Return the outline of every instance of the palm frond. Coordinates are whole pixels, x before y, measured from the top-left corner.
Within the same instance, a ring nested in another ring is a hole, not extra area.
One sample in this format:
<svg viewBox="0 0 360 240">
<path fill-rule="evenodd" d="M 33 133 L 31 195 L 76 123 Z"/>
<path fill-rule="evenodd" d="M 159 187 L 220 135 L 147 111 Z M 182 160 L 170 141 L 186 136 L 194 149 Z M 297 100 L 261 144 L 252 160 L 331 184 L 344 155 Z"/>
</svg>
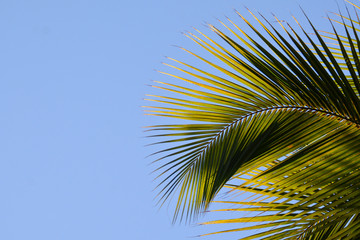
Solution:
<svg viewBox="0 0 360 240">
<path fill-rule="evenodd" d="M 229 229 L 221 232 L 230 232 L 260 229 L 265 231 L 242 239 L 356 239 L 360 234 L 360 164 L 359 160 L 360 148 L 360 86 L 359 77 L 360 73 L 358 20 L 339 14 L 340 20 L 333 20 L 342 27 L 341 35 L 334 25 L 332 33 L 320 32 L 308 21 L 314 35 L 310 36 L 301 25 L 299 32 L 289 25 L 283 25 L 279 20 L 280 30 L 262 17 L 254 16 L 254 24 L 237 12 L 242 21 L 241 26 L 228 19 L 229 23 L 220 22 L 225 31 L 209 24 L 209 28 L 220 38 L 216 40 L 198 30 L 185 34 L 213 57 L 203 57 L 183 48 L 189 54 L 208 66 L 205 70 L 172 58 L 167 58 L 174 63 L 165 63 L 171 71 L 162 73 L 175 78 L 177 82 L 155 81 L 154 87 L 164 91 L 165 95 L 148 95 L 148 100 L 155 104 L 146 107 L 146 114 L 177 119 L 180 123 L 149 127 L 150 136 L 163 139 L 156 143 L 170 146 L 157 152 L 160 156 L 157 162 L 164 162 L 158 169 L 160 181 L 159 188 L 160 201 L 165 201 L 174 193 L 179 194 L 175 212 L 175 219 L 190 219 L 207 209 L 222 188 L 229 188 L 231 193 L 247 192 L 255 197 L 248 201 L 222 201 L 223 204 L 235 204 L 241 207 L 220 209 L 225 212 L 250 211 L 252 216 L 214 221 L 205 224 L 254 222 L 259 225 Z M 252 30 L 252 34 L 244 30 L 244 26 Z"/>
</svg>

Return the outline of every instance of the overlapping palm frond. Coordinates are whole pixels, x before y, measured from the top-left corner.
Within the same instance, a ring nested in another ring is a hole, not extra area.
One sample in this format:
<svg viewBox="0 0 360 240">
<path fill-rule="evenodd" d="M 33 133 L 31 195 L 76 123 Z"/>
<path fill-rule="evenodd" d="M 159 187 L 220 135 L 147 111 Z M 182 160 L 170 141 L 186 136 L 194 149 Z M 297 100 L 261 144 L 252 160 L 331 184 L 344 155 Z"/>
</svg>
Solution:
<svg viewBox="0 0 360 240">
<path fill-rule="evenodd" d="M 166 201 L 174 192 L 179 195 L 174 217 L 191 218 L 207 209 L 221 189 L 228 188 L 231 193 L 248 192 L 254 197 L 239 201 L 221 201 L 231 207 L 219 210 L 235 212 L 248 211 L 254 213 L 249 216 L 213 221 L 205 224 L 240 223 L 239 228 L 222 231 L 229 232 L 260 229 L 265 230 L 243 239 L 359 239 L 360 235 L 360 75 L 360 42 L 358 34 L 360 22 L 358 17 L 338 15 L 339 20 L 332 20 L 331 24 L 340 24 L 340 28 L 333 27 L 333 33 L 318 32 L 309 20 L 314 36 L 310 36 L 301 27 L 299 32 L 288 25 L 277 28 L 265 19 L 261 20 L 254 15 L 255 22 L 259 24 L 260 30 L 238 13 L 242 20 L 242 24 L 235 24 L 230 19 L 228 25 L 222 22 L 225 32 L 209 24 L 210 29 L 220 37 L 221 43 L 196 30 L 197 35 L 190 33 L 186 35 L 216 58 L 221 63 L 215 63 L 185 49 L 188 53 L 209 66 L 206 71 L 178 60 L 169 58 L 174 64 L 166 64 L 180 73 L 164 73 L 177 79 L 183 83 L 157 82 L 156 87 L 165 91 L 165 96 L 149 95 L 149 100 L 158 103 L 147 107 L 148 114 L 179 119 L 179 124 L 151 126 L 150 130 L 154 136 L 165 138 L 157 143 L 171 144 L 157 153 L 162 155 L 159 161 L 164 163 L 158 170 L 161 176 L 160 191 L 161 200 Z M 254 226 L 242 227 L 242 222 L 254 222 Z M 244 26 L 252 30 L 252 36 L 244 30 Z"/>
</svg>

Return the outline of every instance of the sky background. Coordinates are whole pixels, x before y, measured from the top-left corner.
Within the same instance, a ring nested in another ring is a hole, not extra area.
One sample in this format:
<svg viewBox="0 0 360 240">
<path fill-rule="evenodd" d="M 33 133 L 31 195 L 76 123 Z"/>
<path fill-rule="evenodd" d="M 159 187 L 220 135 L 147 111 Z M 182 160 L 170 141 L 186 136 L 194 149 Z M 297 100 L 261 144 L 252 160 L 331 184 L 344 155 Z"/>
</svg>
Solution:
<svg viewBox="0 0 360 240">
<path fill-rule="evenodd" d="M 156 176 L 150 174 L 152 167 L 148 164 L 155 159 L 145 157 L 156 149 L 143 147 L 150 141 L 145 139 L 142 127 L 158 121 L 143 115 L 142 108 L 144 95 L 153 91 L 148 85 L 154 80 L 165 78 L 152 69 L 164 69 L 161 63 L 168 55 L 185 61 L 186 55 L 171 45 L 179 45 L 191 49 L 195 45 L 180 33 L 194 26 L 205 32 L 204 21 L 218 25 L 216 18 L 224 20 L 225 15 L 240 23 L 232 9 L 245 12 L 244 6 L 270 17 L 270 11 L 291 22 L 291 14 L 301 17 L 300 4 L 316 25 L 321 27 L 329 24 L 324 18 L 326 10 L 337 11 L 336 1 L 323 0 L 310 1 L 276 0 L 196 0 L 151 1 L 87 0 L 42 0 L 0 0 L 0 240 L 99 240 L 145 239 L 158 240 L 183 240 L 212 230 L 194 225 L 171 225 L 172 213 L 171 206 L 158 210 L 153 199 L 157 193 L 151 190 L 157 185 L 151 180 Z M 225 235 L 203 239 L 226 239 Z"/>
</svg>

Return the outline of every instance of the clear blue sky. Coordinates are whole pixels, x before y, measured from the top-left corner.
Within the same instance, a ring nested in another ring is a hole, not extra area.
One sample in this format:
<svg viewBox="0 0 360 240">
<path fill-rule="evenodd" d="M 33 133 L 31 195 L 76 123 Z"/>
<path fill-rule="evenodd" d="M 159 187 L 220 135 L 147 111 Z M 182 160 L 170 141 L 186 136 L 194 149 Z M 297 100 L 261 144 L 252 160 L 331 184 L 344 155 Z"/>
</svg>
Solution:
<svg viewBox="0 0 360 240">
<path fill-rule="evenodd" d="M 314 21 L 320 25 L 328 23 L 322 18 L 326 10 L 337 10 L 335 2 L 326 0 L 299 1 L 287 0 L 194 0 L 152 1 L 86 0 L 1 0 L 0 5 L 0 239 L 9 240 L 121 240 L 125 239 L 134 240 L 182 240 L 209 231 L 195 226 L 171 225 L 172 211 L 164 207 L 159 212 L 155 206 L 151 169 L 148 165 L 153 158 L 145 158 L 153 149 L 143 147 L 146 143 L 141 127 L 149 124 L 152 120 L 144 116 L 140 107 L 143 103 L 144 94 L 153 91 L 146 85 L 161 77 L 153 69 L 163 68 L 160 62 L 165 60 L 164 56 L 186 56 L 170 45 L 180 45 L 191 49 L 193 44 L 179 33 L 194 26 L 206 31 L 203 22 L 217 23 L 216 18 L 224 19 L 225 15 L 236 20 L 233 10 L 245 11 L 243 5 L 268 15 L 271 11 L 291 21 L 291 14 L 300 15 L 299 3 Z M 223 236 L 203 239 L 222 239 Z"/>
</svg>

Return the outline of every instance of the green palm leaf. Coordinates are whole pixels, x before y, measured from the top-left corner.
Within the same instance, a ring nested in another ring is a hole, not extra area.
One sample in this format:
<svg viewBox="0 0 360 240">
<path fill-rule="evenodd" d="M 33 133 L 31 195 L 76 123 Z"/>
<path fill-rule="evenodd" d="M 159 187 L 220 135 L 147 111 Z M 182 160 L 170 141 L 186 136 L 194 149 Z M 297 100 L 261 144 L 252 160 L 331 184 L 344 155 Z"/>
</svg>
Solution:
<svg viewBox="0 0 360 240">
<path fill-rule="evenodd" d="M 252 36 L 229 19 L 229 24 L 221 23 L 228 33 L 210 24 L 210 28 L 225 45 L 197 30 L 197 35 L 188 32 L 188 37 L 216 58 L 211 61 L 188 50 L 184 50 L 213 70 L 204 70 L 175 59 L 169 58 L 174 64 L 165 64 L 179 73 L 163 73 L 177 79 L 179 83 L 155 81 L 154 87 L 162 90 L 167 94 L 147 96 L 154 104 L 146 107 L 147 114 L 177 119 L 181 123 L 151 126 L 152 137 L 163 138 L 156 143 L 168 146 L 157 152 L 161 165 L 157 170 L 160 179 L 159 190 L 160 201 L 165 201 L 175 193 L 179 195 L 174 218 L 190 219 L 207 210 L 221 189 L 228 188 L 231 194 L 246 192 L 254 197 L 239 201 L 221 201 L 222 205 L 237 206 L 218 210 L 228 212 L 252 212 L 250 216 L 209 222 L 204 224 L 239 223 L 240 227 L 221 232 L 230 232 L 261 229 L 265 230 L 244 239 L 357 239 L 360 235 L 360 130 L 360 86 L 359 77 L 360 71 L 358 27 L 360 23 L 349 16 L 337 15 L 341 19 L 332 21 L 341 26 L 341 36 L 335 26 L 332 33 L 318 32 L 309 20 L 310 26 L 314 33 L 313 38 L 300 27 L 299 33 L 290 26 L 280 25 L 280 31 L 265 19 L 261 20 L 251 13 L 261 28 L 257 27 L 238 13 L 247 28 L 252 29 Z M 245 222 L 258 223 L 248 228 L 240 225 Z"/>
</svg>

